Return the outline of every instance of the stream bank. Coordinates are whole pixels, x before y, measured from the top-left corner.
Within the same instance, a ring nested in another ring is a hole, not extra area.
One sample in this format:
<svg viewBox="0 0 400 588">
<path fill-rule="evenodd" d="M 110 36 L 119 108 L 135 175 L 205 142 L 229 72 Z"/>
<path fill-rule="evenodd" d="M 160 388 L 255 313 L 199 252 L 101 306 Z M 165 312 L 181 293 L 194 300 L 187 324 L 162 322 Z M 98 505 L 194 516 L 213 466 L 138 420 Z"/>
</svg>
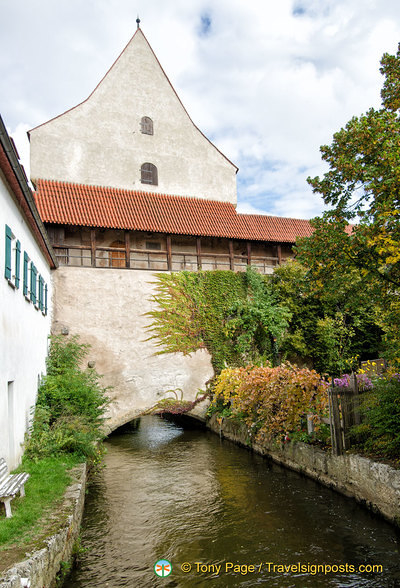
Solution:
<svg viewBox="0 0 400 588">
<path fill-rule="evenodd" d="M 207 424 L 208 428 L 222 437 L 240 445 L 251 449 L 258 454 L 271 458 L 274 462 L 306 475 L 328 487 L 354 499 L 400 528 L 400 471 L 389 466 L 358 455 L 349 453 L 345 455 L 335 456 L 317 447 L 303 443 L 289 443 L 278 446 L 257 444 L 250 441 L 247 429 L 244 423 L 227 419 L 223 419 L 219 422 L 214 414 Z"/>
<path fill-rule="evenodd" d="M 9 568 L 0 579 L 0 588 L 21 588 L 25 586 L 32 588 L 51 588 L 55 586 L 56 578 L 64 561 L 66 563 L 70 561 L 74 546 L 78 538 L 84 505 L 87 475 L 86 464 L 80 464 L 70 471 L 72 482 L 66 490 L 62 504 L 53 516 L 54 520 L 53 531 L 45 537 L 38 540 L 38 548 L 27 554 L 25 559 Z"/>
</svg>

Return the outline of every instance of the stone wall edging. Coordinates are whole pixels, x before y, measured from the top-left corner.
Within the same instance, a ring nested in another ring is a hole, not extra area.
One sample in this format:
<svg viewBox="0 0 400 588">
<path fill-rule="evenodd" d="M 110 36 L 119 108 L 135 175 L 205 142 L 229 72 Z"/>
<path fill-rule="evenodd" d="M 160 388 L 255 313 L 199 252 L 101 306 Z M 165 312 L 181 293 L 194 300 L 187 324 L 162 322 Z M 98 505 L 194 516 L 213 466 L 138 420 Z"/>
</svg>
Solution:
<svg viewBox="0 0 400 588">
<path fill-rule="evenodd" d="M 224 419 L 220 424 L 214 414 L 207 424 L 209 429 L 227 439 L 251 449 L 257 453 L 269 457 L 275 462 L 307 476 L 345 495 L 353 498 L 373 511 L 381 515 L 390 522 L 400 527 L 400 471 L 391 467 L 356 454 L 347 454 L 340 456 L 335 456 L 317 447 L 303 443 L 290 443 L 277 447 L 249 443 L 247 429 L 244 424 Z"/>
<path fill-rule="evenodd" d="M 35 588 L 50 588 L 54 585 L 56 576 L 60 569 L 61 562 L 70 560 L 74 544 L 78 537 L 83 512 L 86 486 L 87 472 L 86 464 L 80 464 L 71 471 L 73 481 L 65 492 L 63 504 L 60 508 L 61 520 L 58 530 L 44 541 L 46 547 L 28 554 L 27 559 L 14 565 L 5 572 L 0 578 L 0 588 L 20 588 L 25 585 Z M 22 579 L 28 579 L 31 584 L 25 584 Z"/>
</svg>

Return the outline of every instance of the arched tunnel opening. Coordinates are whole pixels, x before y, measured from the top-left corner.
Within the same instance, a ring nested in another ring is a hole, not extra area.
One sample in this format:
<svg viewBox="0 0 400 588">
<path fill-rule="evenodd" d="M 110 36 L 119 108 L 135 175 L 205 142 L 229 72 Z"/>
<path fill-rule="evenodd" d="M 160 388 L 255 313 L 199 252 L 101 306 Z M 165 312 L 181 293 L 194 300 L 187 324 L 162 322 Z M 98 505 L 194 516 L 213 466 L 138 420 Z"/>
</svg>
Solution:
<svg viewBox="0 0 400 588">
<path fill-rule="evenodd" d="M 196 417 L 189 414 L 180 414 L 164 413 L 160 415 L 154 415 L 161 419 L 174 423 L 186 430 L 199 430 L 206 429 L 206 422 Z M 109 435 L 109 437 L 137 430 L 140 426 L 141 419 L 147 415 L 139 416 L 113 430 Z"/>
</svg>

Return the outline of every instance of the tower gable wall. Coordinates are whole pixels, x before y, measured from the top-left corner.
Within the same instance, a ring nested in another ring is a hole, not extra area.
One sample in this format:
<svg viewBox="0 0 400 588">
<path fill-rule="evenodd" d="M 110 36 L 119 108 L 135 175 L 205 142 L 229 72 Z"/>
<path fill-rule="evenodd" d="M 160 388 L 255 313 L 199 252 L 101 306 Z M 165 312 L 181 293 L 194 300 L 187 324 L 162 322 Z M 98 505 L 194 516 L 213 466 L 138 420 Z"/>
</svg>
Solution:
<svg viewBox="0 0 400 588">
<path fill-rule="evenodd" d="M 70 110 L 31 131 L 31 175 L 33 179 L 43 178 L 130 189 L 144 189 L 165 194 L 184 195 L 229 202 L 236 204 L 236 168 L 199 130 L 192 122 L 161 67 L 140 28 L 115 63 L 88 99 Z M 158 186 L 141 184 L 141 165 L 147 162 L 154 164 L 158 171 Z M 141 121 L 144 116 L 152 118 L 154 130 L 153 135 L 141 133 Z"/>
</svg>

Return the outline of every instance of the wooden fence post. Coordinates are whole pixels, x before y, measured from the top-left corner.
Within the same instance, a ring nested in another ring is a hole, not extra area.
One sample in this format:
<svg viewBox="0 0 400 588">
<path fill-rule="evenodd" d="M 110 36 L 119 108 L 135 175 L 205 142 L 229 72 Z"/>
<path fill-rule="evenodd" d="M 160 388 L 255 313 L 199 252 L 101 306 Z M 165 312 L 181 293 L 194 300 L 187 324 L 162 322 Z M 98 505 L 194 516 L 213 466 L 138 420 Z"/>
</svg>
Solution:
<svg viewBox="0 0 400 588">
<path fill-rule="evenodd" d="M 329 391 L 329 407 L 330 415 L 331 431 L 332 447 L 332 451 L 334 455 L 343 455 L 343 446 L 341 425 L 338 399 L 338 395 L 334 392 L 333 381 L 332 385 Z"/>
<path fill-rule="evenodd" d="M 356 374 L 352 373 L 353 385 L 353 424 L 358 426 L 361 422 L 360 400 L 358 383 L 357 379 Z"/>
<path fill-rule="evenodd" d="M 340 406 L 342 417 L 343 430 L 342 428 L 343 435 L 343 449 L 345 450 L 349 448 L 348 433 L 352 424 L 353 416 L 352 395 L 350 387 L 349 389 L 341 390 L 340 395 Z"/>
</svg>

